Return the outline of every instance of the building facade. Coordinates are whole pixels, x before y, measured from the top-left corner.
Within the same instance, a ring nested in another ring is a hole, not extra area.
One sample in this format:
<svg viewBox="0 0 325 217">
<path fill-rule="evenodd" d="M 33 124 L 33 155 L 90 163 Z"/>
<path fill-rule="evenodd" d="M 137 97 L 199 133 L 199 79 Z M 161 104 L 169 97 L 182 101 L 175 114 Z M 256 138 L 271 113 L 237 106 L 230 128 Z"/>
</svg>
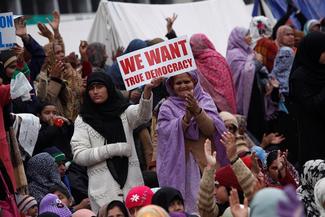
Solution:
<svg viewBox="0 0 325 217">
<path fill-rule="evenodd" d="M 6 12 L 11 11 L 15 14 L 33 15 L 38 14 L 50 14 L 54 10 L 59 10 L 62 14 L 81 13 L 91 13 L 96 12 L 100 0 L 0 0 L 0 12 Z M 139 3 L 162 4 L 179 3 L 199 1 L 201 0 L 113 0 L 111 1 L 128 2 Z M 247 3 L 250 3 L 254 0 L 243 0 Z"/>
</svg>

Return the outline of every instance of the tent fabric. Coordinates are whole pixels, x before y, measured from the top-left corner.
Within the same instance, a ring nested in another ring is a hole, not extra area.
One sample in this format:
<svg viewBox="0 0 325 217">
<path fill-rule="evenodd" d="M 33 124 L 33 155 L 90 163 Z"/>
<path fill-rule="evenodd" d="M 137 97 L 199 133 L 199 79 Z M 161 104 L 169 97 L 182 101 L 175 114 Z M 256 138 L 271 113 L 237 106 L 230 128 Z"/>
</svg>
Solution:
<svg viewBox="0 0 325 217">
<path fill-rule="evenodd" d="M 307 19 L 319 19 L 323 17 L 325 17 L 325 1 L 323 0 L 292 0 L 295 4 L 302 12 Z M 260 15 L 261 11 L 260 10 L 261 4 L 262 2 L 262 7 L 264 11 L 266 11 L 268 6 L 272 12 L 273 16 L 277 19 L 281 18 L 286 12 L 287 8 L 287 1 L 281 0 L 255 0 L 254 3 L 253 14 L 251 15 L 255 16 Z M 297 24 L 297 21 L 295 21 L 295 24 Z"/>
<path fill-rule="evenodd" d="M 192 34 L 199 33 L 205 33 L 214 44 L 216 48 L 221 54 L 225 55 L 226 51 L 228 37 L 232 29 L 236 26 L 248 27 L 251 19 L 251 16 L 242 0 L 210 0 L 190 3 L 170 4 L 159 5 L 141 4 L 113 2 L 102 0 L 97 11 L 91 31 L 88 38 L 88 42 L 100 42 L 105 44 L 109 55 L 119 46 L 126 47 L 129 42 L 136 38 L 147 40 L 159 37 L 163 38 L 166 33 L 166 23 L 165 18 L 175 13 L 179 16 L 174 24 L 174 28 L 178 36 L 187 35 L 189 38 Z"/>
</svg>

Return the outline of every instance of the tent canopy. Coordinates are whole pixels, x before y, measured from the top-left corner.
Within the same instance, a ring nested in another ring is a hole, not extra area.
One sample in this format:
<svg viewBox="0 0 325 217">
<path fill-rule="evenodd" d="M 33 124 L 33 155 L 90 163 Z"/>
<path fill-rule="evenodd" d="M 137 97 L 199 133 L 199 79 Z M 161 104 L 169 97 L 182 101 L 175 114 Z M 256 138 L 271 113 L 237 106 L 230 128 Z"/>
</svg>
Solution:
<svg viewBox="0 0 325 217">
<path fill-rule="evenodd" d="M 156 5 L 112 2 L 102 0 L 97 11 L 91 31 L 88 38 L 88 42 L 100 42 L 105 44 L 109 56 L 112 50 L 116 50 L 118 46 L 122 46 L 126 47 L 130 41 L 136 38 L 144 40 L 148 40 L 159 37 L 163 39 L 166 32 L 166 23 L 165 18 L 175 13 L 178 15 L 173 27 L 179 37 L 185 35 L 189 37 L 193 34 L 198 33 L 203 33 L 207 35 L 214 44 L 216 48 L 221 54 L 225 55 L 226 51 L 228 37 L 232 29 L 237 26 L 248 27 L 251 19 L 251 14 L 242 0 L 210 0 L 191 3 Z"/>
<path fill-rule="evenodd" d="M 297 7 L 305 16 L 308 19 L 319 19 L 325 17 L 325 1 L 323 0 L 293 0 L 293 2 Z M 288 1 L 280 0 L 255 0 L 254 5 L 253 14 L 251 15 L 256 16 L 261 14 L 260 7 L 264 8 L 264 12 L 268 8 L 271 10 L 272 14 L 276 19 L 280 19 L 286 12 L 288 3 L 286 2 Z M 291 17 L 295 22 L 296 27 L 300 28 L 300 25 L 298 21 L 292 16 Z M 268 17 L 270 16 L 266 14 Z"/>
</svg>

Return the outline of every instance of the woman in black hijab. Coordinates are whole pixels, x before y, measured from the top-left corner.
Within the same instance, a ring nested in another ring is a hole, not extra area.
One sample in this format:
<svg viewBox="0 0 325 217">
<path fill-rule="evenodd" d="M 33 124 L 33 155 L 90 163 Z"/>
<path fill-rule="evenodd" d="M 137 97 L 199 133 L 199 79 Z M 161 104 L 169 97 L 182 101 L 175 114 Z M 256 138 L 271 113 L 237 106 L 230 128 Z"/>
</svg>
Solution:
<svg viewBox="0 0 325 217">
<path fill-rule="evenodd" d="M 181 192 L 176 189 L 172 187 L 162 187 L 155 193 L 152 199 L 152 204 L 157 205 L 165 209 L 168 213 L 175 212 L 184 212 L 185 208 L 184 207 L 184 200 L 182 195 Z"/>
<path fill-rule="evenodd" d="M 152 103 L 151 90 L 159 84 L 161 79 L 155 80 L 145 86 L 143 94 L 138 105 L 130 105 L 115 87 L 110 77 L 102 72 L 95 72 L 88 77 L 84 100 L 80 113 L 75 122 L 75 130 L 71 142 L 75 162 L 80 165 L 88 167 L 89 185 L 89 196 L 92 210 L 97 212 L 100 207 L 113 200 L 123 200 L 126 196 L 129 190 L 134 186 L 143 185 L 143 179 L 141 173 L 137 156 L 134 145 L 134 140 L 132 135 L 133 129 L 150 120 L 152 108 Z"/>
<path fill-rule="evenodd" d="M 117 216 L 124 217 L 128 217 L 130 216 L 128 210 L 123 202 L 114 200 L 108 204 L 100 208 L 100 209 L 97 216 L 100 217 L 108 217 L 113 216 L 113 217 Z"/>
<path fill-rule="evenodd" d="M 292 69 L 289 81 L 289 85 L 290 96 L 292 103 L 292 111 L 296 117 L 298 125 L 298 133 L 299 137 L 298 152 L 299 165 L 303 165 L 307 160 L 316 159 L 324 159 L 325 154 L 324 137 L 323 135 L 325 131 L 325 34 L 318 32 L 308 34 L 303 40 L 302 40 L 298 49 Z"/>
</svg>

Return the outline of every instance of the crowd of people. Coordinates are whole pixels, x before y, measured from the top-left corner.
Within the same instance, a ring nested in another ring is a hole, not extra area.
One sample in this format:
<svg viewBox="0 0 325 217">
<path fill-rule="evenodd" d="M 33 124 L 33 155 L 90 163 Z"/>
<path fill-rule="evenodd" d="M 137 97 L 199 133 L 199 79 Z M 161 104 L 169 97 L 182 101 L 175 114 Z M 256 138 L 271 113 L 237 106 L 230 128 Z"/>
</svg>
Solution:
<svg viewBox="0 0 325 217">
<path fill-rule="evenodd" d="M 189 40 L 197 68 L 198 69 L 167 78 L 157 78 L 142 87 L 130 91 L 126 91 L 116 57 L 177 37 L 173 24 L 177 18 L 177 14 L 167 18 L 167 40 L 160 37 L 148 40 L 133 39 L 125 50 L 121 47 L 113 54 L 111 66 L 106 64 L 108 57 L 106 48 L 102 43 L 81 41 L 78 53 L 65 54 L 64 40 L 59 32 L 60 14 L 55 10 L 49 25 L 38 23 L 39 33 L 49 40 L 43 47 L 27 33 L 25 16 L 15 19 L 16 34 L 23 41 L 23 48 L 17 44 L 12 48 L 0 52 L 0 173 L 1 177 L 0 200 L 0 216 L 7 217 L 169 217 L 215 217 L 220 216 L 249 217 L 290 217 L 308 217 L 325 216 L 325 148 L 322 135 L 325 129 L 325 20 L 309 20 L 290 2 L 286 14 L 273 26 L 268 18 L 263 16 L 253 17 L 248 28 L 234 27 L 229 36 L 226 57 L 221 55 L 206 35 L 202 33 L 192 35 Z M 290 17 L 294 16 L 299 20 L 301 28 L 296 28 Z"/>
</svg>

